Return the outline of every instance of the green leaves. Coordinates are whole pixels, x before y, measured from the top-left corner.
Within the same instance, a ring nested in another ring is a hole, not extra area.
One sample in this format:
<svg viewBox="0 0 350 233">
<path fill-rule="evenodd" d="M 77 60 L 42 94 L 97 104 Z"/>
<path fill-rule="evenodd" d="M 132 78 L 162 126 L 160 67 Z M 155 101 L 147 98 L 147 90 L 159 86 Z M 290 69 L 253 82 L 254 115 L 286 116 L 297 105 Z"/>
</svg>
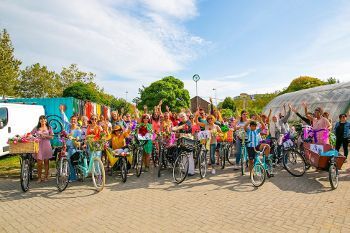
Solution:
<svg viewBox="0 0 350 233">
<path fill-rule="evenodd" d="M 170 76 L 157 81 L 150 84 L 150 86 L 140 89 L 140 98 L 134 100 L 137 104 L 138 108 L 141 109 L 145 105 L 150 109 L 152 109 L 159 104 L 159 100 L 163 100 L 162 108 L 164 112 L 165 106 L 168 105 L 172 111 L 179 111 L 183 108 L 188 108 L 190 103 L 190 96 L 188 90 L 184 89 L 184 83 L 180 80 L 174 77 Z"/>
<path fill-rule="evenodd" d="M 5 28 L 0 34 L 0 96 L 16 96 L 15 87 L 16 83 L 17 85 L 17 80 L 20 74 L 20 66 L 22 62 L 14 57 L 14 49 L 12 45 L 10 37 Z"/>
</svg>

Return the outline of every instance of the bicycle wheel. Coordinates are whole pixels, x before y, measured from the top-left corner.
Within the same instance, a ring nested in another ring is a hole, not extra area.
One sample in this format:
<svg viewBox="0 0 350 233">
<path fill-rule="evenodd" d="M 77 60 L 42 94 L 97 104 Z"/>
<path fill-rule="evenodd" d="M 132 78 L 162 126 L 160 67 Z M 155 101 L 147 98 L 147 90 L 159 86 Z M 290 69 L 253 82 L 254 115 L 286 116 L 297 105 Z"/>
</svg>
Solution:
<svg viewBox="0 0 350 233">
<path fill-rule="evenodd" d="M 138 149 L 136 153 L 136 162 L 135 160 L 136 164 L 135 162 L 136 175 L 137 177 L 141 177 L 140 176 L 142 172 L 143 154 L 143 150 Z"/>
<path fill-rule="evenodd" d="M 296 177 L 300 177 L 303 176 L 306 170 L 305 161 L 304 157 L 296 150 L 288 150 L 284 152 L 282 160 L 283 160 L 283 165 L 287 172 Z"/>
<path fill-rule="evenodd" d="M 127 162 L 126 158 L 121 158 L 121 165 L 120 170 L 121 168 L 121 174 L 122 182 L 125 183 L 127 179 Z"/>
<path fill-rule="evenodd" d="M 200 176 L 201 178 L 205 178 L 207 171 L 207 152 L 203 147 L 200 151 L 200 154 L 198 156 L 198 165 Z"/>
<path fill-rule="evenodd" d="M 266 172 L 262 165 L 260 164 L 255 164 L 253 168 L 250 173 L 251 183 L 252 181 L 253 186 L 258 187 L 262 186 L 264 184 L 266 177 Z"/>
<path fill-rule="evenodd" d="M 22 156 L 21 171 L 20 180 L 21 188 L 23 192 L 27 192 L 29 190 L 30 168 L 30 161 L 28 157 L 23 158 Z"/>
<path fill-rule="evenodd" d="M 231 165 L 235 165 L 235 161 L 234 148 L 232 144 L 228 147 L 227 155 L 226 160 L 227 158 L 227 162 Z"/>
<path fill-rule="evenodd" d="M 159 178 L 161 175 L 161 170 L 163 166 L 164 154 L 163 150 L 159 157 L 159 164 L 157 170 L 157 174 Z"/>
<path fill-rule="evenodd" d="M 173 169 L 173 175 L 174 181 L 178 184 L 182 183 L 184 181 L 188 174 L 189 166 L 189 162 L 186 153 L 182 152 L 177 158 L 175 161 Z"/>
<path fill-rule="evenodd" d="M 338 169 L 335 164 L 331 164 L 329 168 L 329 178 L 330 184 L 333 190 L 337 188 L 339 183 L 339 176 Z"/>
<path fill-rule="evenodd" d="M 219 150 L 219 156 L 221 169 L 224 169 L 225 167 L 225 162 L 226 158 L 225 160 L 226 154 L 226 150 L 224 145 L 222 143 L 221 146 Z"/>
<path fill-rule="evenodd" d="M 64 191 L 67 187 L 69 182 L 69 174 L 70 174 L 68 161 L 64 156 L 63 158 L 59 158 L 61 159 L 56 163 L 56 183 L 57 187 L 60 192 Z"/>
<path fill-rule="evenodd" d="M 95 187 L 98 192 L 102 191 L 105 185 L 105 172 L 103 164 L 100 158 L 98 157 L 94 157 L 92 163 L 93 161 L 92 169 L 91 174 L 92 172 L 92 180 Z"/>
</svg>

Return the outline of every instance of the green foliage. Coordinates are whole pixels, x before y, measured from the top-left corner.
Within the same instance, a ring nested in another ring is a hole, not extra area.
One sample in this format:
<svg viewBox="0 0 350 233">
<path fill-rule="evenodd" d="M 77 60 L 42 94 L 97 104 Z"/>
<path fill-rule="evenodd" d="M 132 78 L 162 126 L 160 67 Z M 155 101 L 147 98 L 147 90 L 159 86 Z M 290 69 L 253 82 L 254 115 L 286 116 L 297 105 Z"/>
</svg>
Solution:
<svg viewBox="0 0 350 233">
<path fill-rule="evenodd" d="M 63 90 L 70 86 L 74 83 L 78 82 L 85 83 L 91 83 L 94 81 L 95 75 L 94 73 L 88 72 L 80 71 L 77 66 L 76 64 L 71 64 L 68 68 L 64 67 L 63 68 L 60 74 L 61 81 Z"/>
<path fill-rule="evenodd" d="M 299 90 L 311 88 L 327 84 L 327 82 L 325 82 L 317 78 L 306 76 L 300 76 L 300 77 L 293 80 L 290 84 L 287 89 L 280 93 L 283 94 L 297 91 Z"/>
<path fill-rule="evenodd" d="M 331 77 L 327 79 L 326 83 L 329 84 L 334 84 L 339 83 L 339 80 L 335 79 L 337 78 Z"/>
<path fill-rule="evenodd" d="M 247 110 L 250 114 L 257 114 L 261 113 L 264 107 L 273 99 L 278 96 L 279 92 L 274 92 L 276 93 L 258 94 L 254 95 L 254 99 L 247 97 L 246 100 L 246 108 L 243 110 Z M 243 105 L 244 99 L 240 97 L 235 99 L 234 98 L 235 107 L 236 105 L 236 110 L 234 115 L 238 116 L 243 109 Z"/>
<path fill-rule="evenodd" d="M 14 49 L 9 35 L 5 28 L 0 35 L 0 96 L 16 96 L 15 87 L 17 83 L 17 80 L 20 74 L 20 66 L 22 62 L 14 57 Z"/>
<path fill-rule="evenodd" d="M 100 96 L 99 91 L 95 89 L 93 85 L 88 83 L 88 84 L 81 82 L 78 82 L 74 83 L 63 91 L 63 97 L 72 97 L 77 98 L 83 100 L 87 100 L 100 103 Z"/>
<path fill-rule="evenodd" d="M 110 106 L 112 110 L 119 110 L 117 111 L 121 112 L 123 108 L 124 112 L 129 112 L 130 114 L 131 110 L 131 104 L 124 99 L 122 98 L 114 98 L 112 101 Z"/>
<path fill-rule="evenodd" d="M 149 109 L 152 109 L 159 104 L 160 100 L 163 100 L 163 109 L 167 104 L 172 111 L 179 111 L 183 108 L 188 108 L 190 104 L 190 96 L 188 90 L 184 89 L 184 83 L 180 80 L 174 77 L 170 76 L 154 82 L 147 87 L 143 87 L 143 88 L 139 90 L 140 94 L 140 99 L 134 99 L 137 105 L 140 110 L 145 104 Z"/>
<path fill-rule="evenodd" d="M 220 111 L 223 118 L 229 118 L 233 116 L 234 115 L 234 111 L 231 110 L 233 109 L 221 109 Z"/>
<path fill-rule="evenodd" d="M 60 85 L 59 80 L 59 76 L 53 71 L 49 71 L 46 66 L 41 66 L 38 62 L 22 71 L 17 83 L 15 89 L 18 95 L 25 98 L 40 97 L 53 97 L 60 96 L 59 87 Z"/>
<path fill-rule="evenodd" d="M 221 102 L 218 106 L 223 109 L 230 109 L 234 112 L 236 110 L 236 106 L 234 101 L 233 98 L 229 97 L 226 97 L 223 102 Z"/>
</svg>

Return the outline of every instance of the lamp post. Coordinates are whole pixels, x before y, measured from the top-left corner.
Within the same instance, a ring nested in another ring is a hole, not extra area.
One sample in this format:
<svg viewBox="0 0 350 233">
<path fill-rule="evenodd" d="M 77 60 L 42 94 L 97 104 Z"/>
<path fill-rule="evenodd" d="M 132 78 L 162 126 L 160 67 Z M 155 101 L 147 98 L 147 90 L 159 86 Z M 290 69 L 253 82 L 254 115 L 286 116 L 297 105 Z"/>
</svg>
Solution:
<svg viewBox="0 0 350 233">
<path fill-rule="evenodd" d="M 249 95 L 245 93 L 241 93 L 240 96 L 243 100 L 243 110 L 247 109 L 246 108 L 246 97 Z"/>
<path fill-rule="evenodd" d="M 196 75 L 193 75 L 193 81 L 195 81 L 196 85 L 196 107 L 198 110 L 198 89 L 197 84 L 200 79 L 200 76 L 198 74 L 194 74 Z"/>
<path fill-rule="evenodd" d="M 127 103 L 127 97 L 128 91 L 126 89 L 125 95 L 126 93 L 126 98 L 125 99 Z"/>
<path fill-rule="evenodd" d="M 217 97 L 217 89 L 215 88 L 211 89 L 215 92 L 215 96 L 216 108 L 218 106 Z"/>
</svg>

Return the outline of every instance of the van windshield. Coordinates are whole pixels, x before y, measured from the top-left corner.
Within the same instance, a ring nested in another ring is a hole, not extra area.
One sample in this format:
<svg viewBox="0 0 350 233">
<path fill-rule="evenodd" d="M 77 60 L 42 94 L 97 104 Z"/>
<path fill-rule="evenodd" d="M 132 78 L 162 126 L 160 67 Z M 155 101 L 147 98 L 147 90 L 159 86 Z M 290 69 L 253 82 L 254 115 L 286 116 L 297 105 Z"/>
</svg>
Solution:
<svg viewBox="0 0 350 233">
<path fill-rule="evenodd" d="M 0 107 L 0 129 L 6 126 L 8 122 L 8 109 L 3 107 Z"/>
</svg>

